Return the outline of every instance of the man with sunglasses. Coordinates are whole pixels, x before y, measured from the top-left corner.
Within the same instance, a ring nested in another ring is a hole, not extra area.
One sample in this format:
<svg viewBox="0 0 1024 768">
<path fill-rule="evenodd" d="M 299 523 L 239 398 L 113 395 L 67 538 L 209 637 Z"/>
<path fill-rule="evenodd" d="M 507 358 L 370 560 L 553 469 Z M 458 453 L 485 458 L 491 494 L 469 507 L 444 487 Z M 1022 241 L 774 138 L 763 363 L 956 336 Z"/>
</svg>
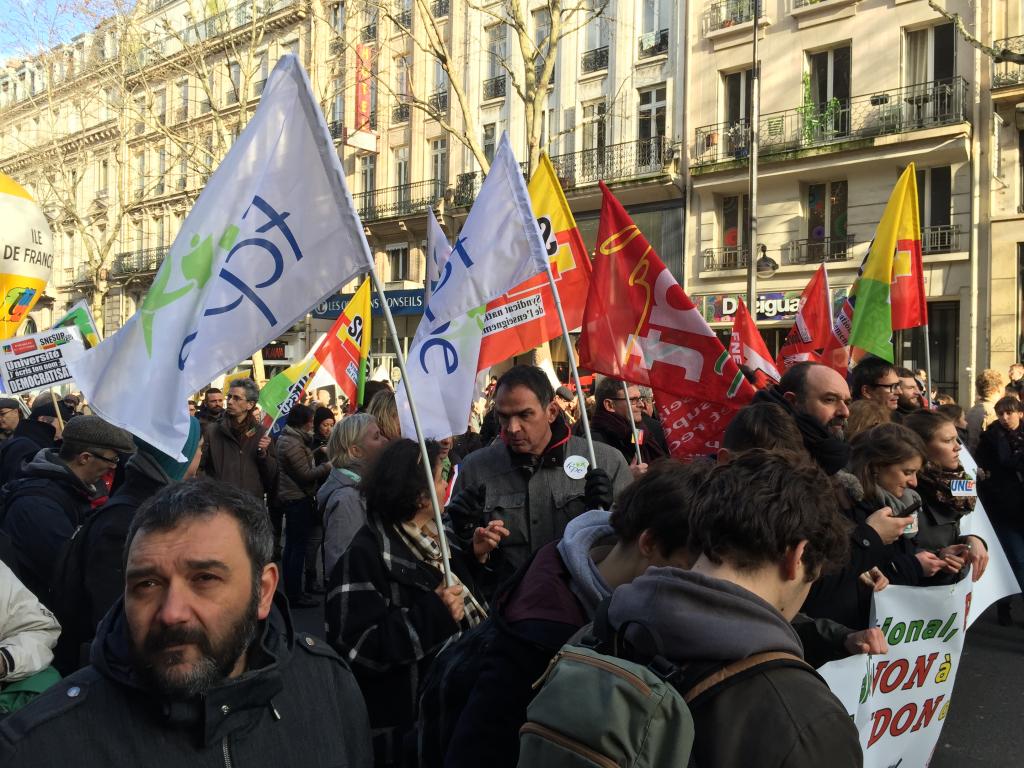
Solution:
<svg viewBox="0 0 1024 768">
<path fill-rule="evenodd" d="M 77 416 L 66 424 L 60 448 L 44 448 L 25 464 L 17 478 L 0 490 L 2 529 L 10 538 L 18 557 L 14 569 L 27 587 L 45 604 L 51 604 L 49 589 L 55 566 L 65 543 L 90 512 L 93 500 L 109 491 L 100 481 L 108 471 L 118 466 L 121 455 L 135 453 L 135 445 L 130 434 L 94 416 Z"/>
<path fill-rule="evenodd" d="M 887 361 L 876 357 L 867 357 L 860 361 L 852 371 L 851 389 L 854 400 L 863 399 L 880 403 L 891 411 L 895 411 L 898 405 L 900 386 L 900 379 L 894 366 Z"/>
</svg>

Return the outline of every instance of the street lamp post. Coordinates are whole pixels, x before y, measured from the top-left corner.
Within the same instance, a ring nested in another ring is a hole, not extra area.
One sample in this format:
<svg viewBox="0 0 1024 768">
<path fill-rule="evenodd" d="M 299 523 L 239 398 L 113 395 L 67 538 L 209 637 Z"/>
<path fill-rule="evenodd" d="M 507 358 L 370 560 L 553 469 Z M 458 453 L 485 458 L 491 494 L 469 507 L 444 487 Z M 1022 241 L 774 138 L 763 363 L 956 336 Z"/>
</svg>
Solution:
<svg viewBox="0 0 1024 768">
<path fill-rule="evenodd" d="M 748 250 L 748 288 L 747 293 L 748 309 L 756 324 L 757 312 L 756 308 L 757 272 L 757 197 L 758 185 L 757 181 L 758 165 L 760 102 L 760 85 L 758 51 L 758 28 L 760 0 L 751 0 L 753 7 L 752 27 L 753 31 L 752 48 L 751 91 L 750 144 L 748 149 L 749 165 L 749 229 L 747 246 Z"/>
</svg>

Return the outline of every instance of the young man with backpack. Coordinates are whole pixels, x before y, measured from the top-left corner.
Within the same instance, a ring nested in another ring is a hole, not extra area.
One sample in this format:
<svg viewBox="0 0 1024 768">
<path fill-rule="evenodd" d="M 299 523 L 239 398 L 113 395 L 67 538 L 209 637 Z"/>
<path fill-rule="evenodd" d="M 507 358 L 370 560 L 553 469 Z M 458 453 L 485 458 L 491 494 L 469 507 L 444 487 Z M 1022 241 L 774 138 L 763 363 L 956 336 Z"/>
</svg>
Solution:
<svg viewBox="0 0 1024 768">
<path fill-rule="evenodd" d="M 607 628 L 614 638 L 610 655 L 602 656 L 585 647 L 569 656 L 565 649 L 530 708 L 521 743 L 520 766 L 576 765 L 579 754 L 601 755 L 624 742 L 638 747 L 629 765 L 662 765 L 665 755 L 673 755 L 675 765 L 688 751 L 691 764 L 721 768 L 844 768 L 863 765 L 857 731 L 840 703 L 803 657 L 803 647 L 791 623 L 814 581 L 828 565 L 843 562 L 849 552 L 846 533 L 827 477 L 816 465 L 789 455 L 752 449 L 712 471 L 690 515 L 690 546 L 700 554 L 691 569 L 655 568 L 616 590 L 607 607 Z M 635 707 L 627 713 L 594 699 L 588 680 L 617 681 L 657 672 L 652 683 L 622 688 L 624 692 L 650 690 L 652 696 L 634 696 Z M 655 695 L 661 697 L 647 712 L 639 708 Z M 633 660 L 632 671 L 618 664 L 620 656 Z M 617 744 L 596 731 L 621 734 Z M 613 665 L 621 674 L 613 677 L 607 670 Z"/>
</svg>

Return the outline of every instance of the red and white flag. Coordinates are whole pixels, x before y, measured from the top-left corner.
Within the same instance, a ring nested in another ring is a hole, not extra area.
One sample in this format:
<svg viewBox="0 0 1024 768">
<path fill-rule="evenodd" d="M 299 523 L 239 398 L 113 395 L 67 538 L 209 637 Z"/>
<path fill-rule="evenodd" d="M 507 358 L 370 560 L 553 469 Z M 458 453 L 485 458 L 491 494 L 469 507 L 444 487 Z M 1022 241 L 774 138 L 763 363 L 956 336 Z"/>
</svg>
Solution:
<svg viewBox="0 0 1024 768">
<path fill-rule="evenodd" d="M 603 197 L 597 251 L 578 349 L 580 364 L 594 371 L 653 388 L 672 455 L 680 458 L 713 452 L 719 446 L 720 436 L 735 410 L 748 403 L 755 392 L 701 314 L 611 192 L 601 183 Z"/>
<path fill-rule="evenodd" d="M 738 366 L 744 366 L 753 373 L 755 379 L 754 386 L 760 390 L 771 383 L 777 383 L 781 377 L 772 359 L 769 351 L 744 302 L 741 297 L 735 316 L 730 343 L 730 355 Z"/>
<path fill-rule="evenodd" d="M 801 294 L 800 306 L 793 324 L 781 348 L 776 362 L 778 370 L 783 372 L 796 363 L 806 361 L 820 361 L 823 349 L 828 345 L 832 330 L 831 301 L 827 273 L 823 263 Z"/>
</svg>

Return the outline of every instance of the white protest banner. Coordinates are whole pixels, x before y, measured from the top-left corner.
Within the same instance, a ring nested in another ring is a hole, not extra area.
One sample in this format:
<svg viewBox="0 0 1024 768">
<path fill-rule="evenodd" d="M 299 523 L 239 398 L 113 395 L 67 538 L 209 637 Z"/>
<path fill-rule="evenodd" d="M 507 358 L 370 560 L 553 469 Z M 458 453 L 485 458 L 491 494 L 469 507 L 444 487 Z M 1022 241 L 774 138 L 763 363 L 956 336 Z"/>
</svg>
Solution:
<svg viewBox="0 0 1024 768">
<path fill-rule="evenodd" d="M 946 717 L 960 660 L 971 607 L 971 580 L 969 575 L 954 585 L 923 587 L 891 586 L 874 595 L 871 624 L 880 628 L 889 645 L 889 653 L 877 656 L 855 656 L 825 665 L 819 671 L 853 718 L 860 735 L 865 768 L 927 768 Z"/>
<path fill-rule="evenodd" d="M 321 111 L 298 59 L 290 54 L 282 57 L 272 72 L 255 113 L 209 181 L 182 226 L 138 312 L 118 332 L 68 364 L 97 415 L 128 430 L 171 456 L 179 456 L 189 431 L 186 397 L 283 333 L 315 305 L 358 274 L 367 271 L 373 259 L 344 180 L 344 174 Z M 147 397 L 137 398 L 139 371 L 146 371 Z"/>
<path fill-rule="evenodd" d="M 989 556 L 989 563 L 981 578 L 973 585 L 972 606 L 968 626 L 991 605 L 1001 598 L 1021 591 L 1019 585 L 989 518 L 979 498 L 973 512 L 960 519 L 961 535 L 974 535 L 982 539 L 986 544 Z M 959 458 L 969 479 L 958 488 L 951 488 L 953 495 L 977 495 L 975 480 L 978 475 L 978 465 L 965 448 L 960 451 Z"/>
<path fill-rule="evenodd" d="M 503 135 L 490 169 L 447 261 L 443 264 L 408 354 L 407 373 L 425 438 L 442 438 L 463 433 L 467 429 L 472 401 L 476 395 L 475 386 L 486 304 L 546 269 L 548 255 L 534 216 L 525 182 L 507 137 Z M 407 437 L 417 436 L 404 386 L 396 393 L 403 434 Z"/>
<path fill-rule="evenodd" d="M 0 343 L 0 372 L 6 392 L 15 394 L 54 387 L 74 380 L 66 365 L 66 355 L 70 352 L 79 354 L 85 349 L 81 334 L 77 327 L 66 327 L 35 334 L 10 338 Z"/>
</svg>

